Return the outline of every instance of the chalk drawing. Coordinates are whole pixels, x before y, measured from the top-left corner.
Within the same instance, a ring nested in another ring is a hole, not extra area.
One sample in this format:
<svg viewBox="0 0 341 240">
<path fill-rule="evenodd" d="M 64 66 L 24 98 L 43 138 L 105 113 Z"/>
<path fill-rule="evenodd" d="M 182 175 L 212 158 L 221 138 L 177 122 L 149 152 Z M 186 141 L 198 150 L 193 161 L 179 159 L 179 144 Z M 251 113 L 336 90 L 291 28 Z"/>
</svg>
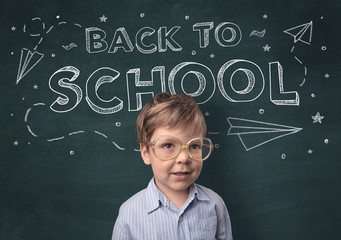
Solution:
<svg viewBox="0 0 341 240">
<path fill-rule="evenodd" d="M 294 43 L 301 42 L 310 45 L 312 41 L 312 36 L 313 22 L 311 21 L 309 22 L 283 31 L 283 32 L 290 35 L 294 38 Z M 307 73 L 307 69 L 304 65 L 304 77 L 303 81 L 298 85 L 302 87 L 305 84 L 306 80 Z M 294 56 L 295 60 L 301 64 L 302 66 L 303 64 L 303 62 L 296 56 Z M 293 46 L 291 50 L 291 52 L 294 52 L 295 46 Z"/>
<path fill-rule="evenodd" d="M 310 45 L 312 40 L 312 33 L 313 23 L 311 20 L 310 22 L 297 26 L 291 28 L 283 31 L 285 33 L 291 35 L 294 39 L 294 43 L 298 42 L 299 41 L 306 44 Z"/>
<path fill-rule="evenodd" d="M 84 131 L 76 131 L 78 132 L 73 132 L 69 133 L 69 136 L 72 136 L 73 135 L 85 133 Z"/>
<path fill-rule="evenodd" d="M 265 29 L 261 31 L 255 30 L 254 30 L 250 33 L 249 37 L 254 36 L 260 37 L 261 38 L 265 36 L 266 30 Z"/>
<path fill-rule="evenodd" d="M 67 50 L 67 51 L 72 49 L 73 48 L 77 47 L 78 46 L 74 43 L 70 43 L 69 45 L 65 45 L 61 46 L 66 50 Z"/>
<path fill-rule="evenodd" d="M 21 50 L 21 54 L 18 71 L 16 82 L 16 84 L 18 84 L 24 76 L 34 68 L 40 61 L 44 56 L 45 55 L 36 51 L 33 52 L 27 49 L 28 48 L 24 48 L 22 49 Z"/>
<path fill-rule="evenodd" d="M 104 138 L 108 138 L 106 135 L 100 132 L 96 131 L 94 131 L 95 133 L 104 137 Z"/>
<path fill-rule="evenodd" d="M 325 117 L 323 115 L 322 117 L 318 111 L 314 116 L 311 116 L 312 120 L 313 118 L 313 123 L 317 123 L 317 122 L 321 124 L 322 123 L 322 119 Z"/>
<path fill-rule="evenodd" d="M 99 16 L 100 22 L 106 22 L 108 18 L 104 15 L 103 14 L 100 18 Z"/>
<path fill-rule="evenodd" d="M 275 140 L 298 132 L 302 130 L 302 128 L 298 128 L 289 126 L 251 120 L 239 118 L 229 117 L 228 116 L 227 120 L 230 125 L 227 135 L 237 135 L 239 138 L 246 151 L 252 150 L 265 144 Z"/>
<path fill-rule="evenodd" d="M 42 19 L 38 17 L 31 18 L 31 24 L 24 24 L 23 29 L 23 33 L 28 33 L 30 37 L 40 37 L 32 51 L 26 48 L 21 48 L 21 54 L 16 82 L 17 85 L 26 74 L 32 70 L 42 59 L 44 56 L 44 54 L 37 51 L 37 49 L 42 42 L 45 36 L 51 32 L 55 28 L 52 24 L 46 32 L 46 26 Z M 67 46 L 63 46 L 64 49 L 69 50 L 72 48 L 78 46 L 74 43 Z M 68 24 L 64 21 L 63 21 L 56 24 L 59 26 Z M 75 26 L 81 28 L 81 24 L 74 23 Z M 13 26 L 11 31 L 15 30 Z M 59 19 L 59 16 L 56 17 Z"/>
<path fill-rule="evenodd" d="M 119 146 L 119 145 L 114 142 L 112 142 L 116 148 L 117 148 L 122 151 L 126 149 Z"/>
<path fill-rule="evenodd" d="M 264 46 L 263 45 L 264 52 L 270 52 L 271 47 L 267 44 Z"/>
</svg>

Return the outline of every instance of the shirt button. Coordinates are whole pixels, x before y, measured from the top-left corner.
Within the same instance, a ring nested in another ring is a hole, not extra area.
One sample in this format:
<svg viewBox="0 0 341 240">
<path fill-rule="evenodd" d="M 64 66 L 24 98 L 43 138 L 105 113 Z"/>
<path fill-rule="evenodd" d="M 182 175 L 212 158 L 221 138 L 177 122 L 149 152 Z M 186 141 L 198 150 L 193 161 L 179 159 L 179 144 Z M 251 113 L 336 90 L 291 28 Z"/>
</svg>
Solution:
<svg viewBox="0 0 341 240">
<path fill-rule="evenodd" d="M 184 221 L 183 220 L 183 216 L 180 216 L 178 220 L 180 222 Z"/>
</svg>

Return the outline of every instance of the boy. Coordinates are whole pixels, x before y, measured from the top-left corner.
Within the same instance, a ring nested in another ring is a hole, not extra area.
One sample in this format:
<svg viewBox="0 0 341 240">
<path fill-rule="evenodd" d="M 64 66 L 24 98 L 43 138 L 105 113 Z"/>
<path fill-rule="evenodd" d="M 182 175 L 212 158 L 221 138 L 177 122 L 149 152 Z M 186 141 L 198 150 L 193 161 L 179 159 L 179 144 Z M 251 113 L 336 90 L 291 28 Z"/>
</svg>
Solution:
<svg viewBox="0 0 341 240">
<path fill-rule="evenodd" d="M 199 176 L 204 162 L 209 156 L 214 147 L 210 139 L 205 138 L 206 132 L 206 126 L 204 118 L 198 106 L 192 97 L 184 95 L 171 95 L 167 93 L 159 93 L 148 103 L 143 107 L 136 121 L 136 128 L 142 159 L 146 165 L 151 165 L 154 176 L 147 188 L 134 195 L 121 206 L 113 231 L 112 240 L 127 239 L 163 240 L 190 239 L 201 239 L 205 240 L 216 239 L 232 239 L 231 225 L 227 208 L 219 195 L 209 189 L 194 183 Z"/>
</svg>

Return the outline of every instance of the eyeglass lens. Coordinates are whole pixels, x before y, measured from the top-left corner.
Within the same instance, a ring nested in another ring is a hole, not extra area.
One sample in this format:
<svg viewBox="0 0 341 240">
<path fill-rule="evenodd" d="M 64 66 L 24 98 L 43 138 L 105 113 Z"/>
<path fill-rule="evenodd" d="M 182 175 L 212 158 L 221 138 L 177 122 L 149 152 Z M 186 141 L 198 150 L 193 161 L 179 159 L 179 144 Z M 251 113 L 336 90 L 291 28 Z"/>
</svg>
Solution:
<svg viewBox="0 0 341 240">
<path fill-rule="evenodd" d="M 155 154 L 161 159 L 166 159 L 164 160 L 175 158 L 179 152 L 180 152 L 182 147 L 182 143 L 176 138 L 171 136 L 162 136 L 155 141 L 154 148 Z M 211 151 L 211 141 L 205 138 L 195 138 L 189 141 L 188 144 L 188 152 L 190 156 L 191 157 L 197 160 L 202 160 L 206 158 L 207 158 Z"/>
</svg>

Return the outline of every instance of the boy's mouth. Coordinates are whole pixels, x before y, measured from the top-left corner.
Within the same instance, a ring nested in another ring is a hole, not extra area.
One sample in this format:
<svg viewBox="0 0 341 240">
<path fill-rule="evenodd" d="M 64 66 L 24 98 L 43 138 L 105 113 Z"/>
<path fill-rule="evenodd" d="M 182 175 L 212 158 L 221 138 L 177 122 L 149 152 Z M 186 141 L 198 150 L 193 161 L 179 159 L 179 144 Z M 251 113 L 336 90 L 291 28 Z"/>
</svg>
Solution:
<svg viewBox="0 0 341 240">
<path fill-rule="evenodd" d="M 177 176 L 181 176 L 191 174 L 188 172 L 174 172 L 176 173 L 172 173 Z"/>
</svg>

